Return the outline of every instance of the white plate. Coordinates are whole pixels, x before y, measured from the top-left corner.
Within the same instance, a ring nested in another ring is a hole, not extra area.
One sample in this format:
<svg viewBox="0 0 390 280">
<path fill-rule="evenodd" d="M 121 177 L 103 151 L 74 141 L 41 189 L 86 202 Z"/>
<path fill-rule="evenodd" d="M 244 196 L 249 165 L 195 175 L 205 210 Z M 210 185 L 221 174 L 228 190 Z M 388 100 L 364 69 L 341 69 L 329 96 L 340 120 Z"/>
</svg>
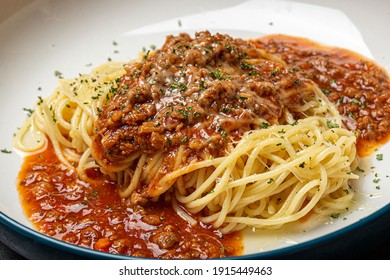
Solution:
<svg viewBox="0 0 390 280">
<path fill-rule="evenodd" d="M 33 108 L 38 96 L 49 96 L 55 88 L 58 81 L 53 72 L 59 71 L 66 77 L 73 77 L 105 62 L 109 59 L 123 61 L 134 58 L 143 47 L 162 44 L 166 35 L 208 29 L 213 32 L 220 32 L 243 38 L 252 38 L 271 33 L 282 33 L 310 38 L 325 44 L 349 48 L 369 57 L 375 57 L 367 46 L 357 27 L 340 11 L 333 9 L 287 1 L 225 1 L 223 6 L 215 1 L 190 1 L 184 4 L 180 1 L 148 1 L 147 5 L 140 2 L 115 0 L 107 1 L 26 1 L 26 0 L 0 7 L 0 22 L 0 88 L 1 106 L 0 115 L 2 136 L 0 142 L 0 149 L 12 150 L 12 136 L 26 118 L 23 108 Z M 297 244 L 306 244 L 355 227 L 366 217 L 375 217 L 387 210 L 390 199 L 390 172 L 385 166 L 390 157 L 390 145 L 385 145 L 374 153 L 373 157 L 364 159 L 364 163 L 360 164 L 366 171 L 355 186 L 358 194 L 358 202 L 355 208 L 341 218 L 327 221 L 327 223 L 304 232 L 300 229 L 293 231 L 263 232 L 265 231 L 249 232 L 245 234 L 245 254 L 255 254 L 293 247 Z M 12 224 L 20 230 L 31 233 L 31 227 L 20 206 L 15 184 L 22 160 L 14 151 L 10 154 L 0 153 L 0 210 L 5 221 L 16 221 L 21 224 Z M 387 53 L 377 54 L 378 61 L 386 67 L 390 57 L 390 48 Z M 384 160 L 376 161 L 375 154 L 383 154 Z M 62 244 L 48 238 L 47 243 Z M 373 183 L 374 179 L 380 179 L 379 183 Z M 371 37 L 371 42 L 376 39 Z"/>
</svg>

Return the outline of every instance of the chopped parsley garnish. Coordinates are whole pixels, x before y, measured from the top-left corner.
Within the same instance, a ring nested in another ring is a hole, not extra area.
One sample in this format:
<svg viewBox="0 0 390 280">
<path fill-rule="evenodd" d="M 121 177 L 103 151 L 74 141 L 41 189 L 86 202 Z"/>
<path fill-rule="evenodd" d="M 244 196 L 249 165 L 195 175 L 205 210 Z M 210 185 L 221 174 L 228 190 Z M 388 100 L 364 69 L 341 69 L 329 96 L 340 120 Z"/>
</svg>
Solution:
<svg viewBox="0 0 390 280">
<path fill-rule="evenodd" d="M 374 179 L 373 178 L 373 183 L 377 184 L 378 182 L 379 184 L 380 179 L 378 178 Z"/>
<path fill-rule="evenodd" d="M 364 172 L 366 171 L 358 166 L 356 167 L 356 171 L 363 172 Z"/>
<path fill-rule="evenodd" d="M 168 89 L 169 91 L 173 91 L 175 89 L 180 89 L 180 91 L 186 91 L 187 89 L 187 85 L 183 83 L 179 82 L 176 82 L 172 84 L 171 85 Z"/>
<path fill-rule="evenodd" d="M 358 105 L 362 104 L 361 103 L 359 100 L 355 99 L 354 98 L 351 102 L 354 104 Z"/>
<path fill-rule="evenodd" d="M 294 122 L 289 125 L 294 126 L 298 124 L 298 120 L 295 120 Z"/>
<path fill-rule="evenodd" d="M 247 70 L 245 69 L 252 70 L 254 69 L 254 66 L 249 63 L 244 61 L 244 62 L 241 63 L 240 68 L 243 70 Z"/>
<path fill-rule="evenodd" d="M 222 112 L 225 113 L 231 113 L 232 111 L 232 109 L 228 107 L 224 107 L 223 109 L 222 107 Z"/>
<path fill-rule="evenodd" d="M 222 70 L 218 68 L 212 71 L 210 71 L 210 75 L 214 78 L 220 80 L 226 80 L 228 79 L 223 77 L 225 73 L 221 71 Z"/>
<path fill-rule="evenodd" d="M 26 112 L 28 117 L 30 117 L 34 111 L 33 109 L 26 108 L 22 108 L 24 109 L 22 110 Z"/>
<path fill-rule="evenodd" d="M 377 160 L 379 161 L 383 160 L 383 154 L 377 154 L 376 157 Z"/>
<path fill-rule="evenodd" d="M 279 70 L 279 68 L 275 68 L 269 75 L 270 77 L 274 77 L 278 74 Z"/>
<path fill-rule="evenodd" d="M 267 128 L 271 125 L 270 124 L 266 122 L 263 122 L 258 125 L 263 128 Z"/>
<path fill-rule="evenodd" d="M 5 148 L 0 150 L 2 151 L 0 152 L 7 154 L 11 154 L 12 152 L 12 151 Z"/>
<path fill-rule="evenodd" d="M 184 109 L 179 109 L 178 112 L 183 116 L 187 118 L 189 116 L 189 112 Z"/>
<path fill-rule="evenodd" d="M 55 69 L 54 74 L 55 76 L 61 79 L 63 79 L 63 75 L 60 71 L 56 70 Z"/>
<path fill-rule="evenodd" d="M 338 219 L 340 215 L 340 213 L 333 213 L 332 215 L 331 213 L 331 217 L 335 219 Z"/>
<path fill-rule="evenodd" d="M 150 51 L 149 49 L 143 57 L 145 60 L 147 59 L 150 52 Z"/>
<path fill-rule="evenodd" d="M 41 96 L 38 96 L 38 100 L 37 105 L 41 105 L 43 102 L 43 100 Z"/>
<path fill-rule="evenodd" d="M 339 125 L 336 123 L 332 123 L 331 121 L 327 121 L 327 127 L 330 128 L 339 128 Z"/>
<path fill-rule="evenodd" d="M 206 88 L 205 83 L 204 81 L 200 81 L 199 85 L 199 89 L 202 90 L 204 90 Z"/>
</svg>

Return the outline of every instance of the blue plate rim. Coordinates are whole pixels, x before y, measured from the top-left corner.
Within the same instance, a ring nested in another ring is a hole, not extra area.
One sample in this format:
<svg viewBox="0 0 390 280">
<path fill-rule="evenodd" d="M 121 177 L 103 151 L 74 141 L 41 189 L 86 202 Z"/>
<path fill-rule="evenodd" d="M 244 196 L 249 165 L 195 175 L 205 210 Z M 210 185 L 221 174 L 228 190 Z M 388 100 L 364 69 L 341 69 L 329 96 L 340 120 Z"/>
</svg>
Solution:
<svg viewBox="0 0 390 280">
<path fill-rule="evenodd" d="M 275 259 L 287 256 L 293 253 L 298 253 L 305 250 L 331 241 L 344 236 L 351 232 L 360 228 L 378 219 L 383 215 L 390 212 L 390 203 L 387 204 L 374 212 L 360 220 L 340 229 L 317 238 L 294 245 L 263 252 L 229 257 L 224 259 Z M 2 212 L 0 212 L 0 222 L 9 228 L 27 237 L 40 242 L 46 245 L 63 251 L 81 256 L 90 259 L 118 259 L 116 260 L 141 259 L 137 257 L 113 254 L 99 251 L 65 242 L 44 234 L 38 231 L 28 227 L 8 216 Z"/>
</svg>

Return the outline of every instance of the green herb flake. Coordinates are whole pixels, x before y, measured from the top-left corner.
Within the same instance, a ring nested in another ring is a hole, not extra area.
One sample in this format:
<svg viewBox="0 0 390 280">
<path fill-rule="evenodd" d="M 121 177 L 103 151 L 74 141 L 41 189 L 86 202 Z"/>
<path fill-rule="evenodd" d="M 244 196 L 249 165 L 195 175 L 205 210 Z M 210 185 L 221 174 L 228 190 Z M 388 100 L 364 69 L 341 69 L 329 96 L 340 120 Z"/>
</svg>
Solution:
<svg viewBox="0 0 390 280">
<path fill-rule="evenodd" d="M 271 77 L 275 77 L 279 72 L 279 68 L 277 68 L 273 69 L 273 71 L 268 75 Z"/>
<path fill-rule="evenodd" d="M 2 151 L 1 152 L 5 154 L 11 154 L 12 152 L 12 151 L 5 148 L 0 150 Z"/>
<path fill-rule="evenodd" d="M 340 215 L 340 213 L 333 213 L 332 215 L 331 213 L 331 218 L 338 219 Z"/>
<path fill-rule="evenodd" d="M 24 110 L 29 118 L 33 113 L 35 111 L 32 109 L 27 108 L 23 108 L 23 112 Z"/>
<path fill-rule="evenodd" d="M 210 76 L 216 79 L 221 80 L 227 80 L 227 78 L 224 78 L 224 75 L 225 73 L 221 71 L 222 70 L 218 68 L 212 71 L 210 71 Z"/>
<path fill-rule="evenodd" d="M 249 70 L 247 69 L 252 70 L 254 69 L 254 66 L 247 62 L 242 62 L 240 66 L 241 69 L 244 70 Z"/>
<path fill-rule="evenodd" d="M 271 178 L 266 182 L 269 184 L 273 183 L 275 181 L 273 180 L 275 179 Z"/>
<path fill-rule="evenodd" d="M 190 115 L 189 114 L 185 109 L 179 109 L 178 112 L 183 116 L 186 118 Z"/>
<path fill-rule="evenodd" d="M 356 99 L 354 99 L 351 101 L 353 104 L 360 105 L 360 101 Z"/>
<path fill-rule="evenodd" d="M 97 196 L 99 192 L 97 191 L 93 191 L 89 193 L 91 194 L 89 195 L 96 196 Z"/>
<path fill-rule="evenodd" d="M 377 154 L 376 157 L 377 160 L 379 161 L 383 160 L 383 154 Z"/>
<path fill-rule="evenodd" d="M 206 88 L 205 83 L 204 81 L 200 81 L 199 86 L 199 88 L 201 91 L 205 89 Z"/>
<path fill-rule="evenodd" d="M 43 102 L 43 98 L 40 96 L 38 96 L 38 100 L 37 105 L 41 105 Z"/>
<path fill-rule="evenodd" d="M 270 124 L 266 122 L 263 122 L 258 125 L 262 128 L 267 128 L 271 125 Z"/>
<path fill-rule="evenodd" d="M 187 85 L 183 83 L 179 82 L 174 82 L 176 83 L 171 84 L 169 88 L 168 89 L 169 91 L 173 91 L 175 89 L 180 89 L 180 91 L 186 91 L 187 89 Z"/>
<path fill-rule="evenodd" d="M 149 49 L 143 57 L 144 61 L 145 60 L 148 58 L 150 51 Z"/>
<path fill-rule="evenodd" d="M 356 171 L 363 172 L 364 172 L 366 171 L 358 166 L 356 167 Z"/>
<path fill-rule="evenodd" d="M 339 125 L 336 123 L 332 123 L 331 121 L 327 121 L 327 127 L 331 129 L 334 128 L 339 128 Z"/>
<path fill-rule="evenodd" d="M 55 69 L 54 74 L 57 78 L 63 79 L 63 75 L 60 71 L 56 70 Z"/>
</svg>

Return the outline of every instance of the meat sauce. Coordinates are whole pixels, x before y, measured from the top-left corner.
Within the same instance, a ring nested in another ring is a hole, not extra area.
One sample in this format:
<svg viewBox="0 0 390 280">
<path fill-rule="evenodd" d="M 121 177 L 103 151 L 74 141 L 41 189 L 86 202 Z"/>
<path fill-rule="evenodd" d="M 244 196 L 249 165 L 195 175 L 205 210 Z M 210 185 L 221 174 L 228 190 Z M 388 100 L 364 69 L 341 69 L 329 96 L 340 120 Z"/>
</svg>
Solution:
<svg viewBox="0 0 390 280">
<path fill-rule="evenodd" d="M 141 61 L 127 65 L 125 75 L 120 79 L 118 89 L 113 96 L 101 109 L 100 114 L 95 123 L 94 140 L 92 145 L 94 158 L 107 171 L 115 172 L 127 169 L 134 170 L 136 162 L 130 167 L 126 160 L 137 152 L 150 155 L 163 151 L 163 159 L 152 179 L 147 183 L 139 183 L 136 190 L 131 194 L 134 202 L 148 201 L 144 198 L 157 197 L 167 190 L 158 183 L 163 176 L 173 171 L 180 149 L 185 149 L 180 158 L 180 168 L 194 162 L 227 155 L 234 141 L 238 141 L 244 133 L 254 129 L 260 129 L 262 124 L 281 124 L 280 120 L 284 119 L 286 111 L 293 113 L 295 109 L 301 107 L 313 92 L 313 82 L 297 72 L 291 72 L 284 62 L 242 39 L 235 39 L 227 35 L 215 34 L 205 31 L 196 33 L 193 38 L 185 33 L 174 36 L 168 36 L 164 45 L 153 52 L 147 52 Z"/>
<path fill-rule="evenodd" d="M 132 154 L 139 151 L 151 154 L 163 150 L 167 154 L 174 153 L 178 146 L 186 146 L 193 152 L 189 157 L 201 159 L 226 155 L 229 143 L 245 132 L 259 127 L 260 119 L 271 124 L 278 124 L 285 107 L 301 106 L 302 102 L 300 94 L 304 94 L 305 85 L 312 82 L 298 73 L 289 72 L 282 61 L 270 59 L 267 53 L 242 39 L 234 39 L 227 35 L 218 34 L 212 35 L 208 31 L 196 33 L 194 39 L 184 33 L 177 36 L 169 36 L 162 48 L 152 53 L 146 53 L 142 62 L 127 65 L 127 73 L 121 78 L 119 89 L 113 97 L 102 109 L 96 124 L 95 139 L 93 144 L 94 156 L 106 170 L 115 170 Z M 161 169 L 169 169 L 170 163 L 166 162 Z"/>
<path fill-rule="evenodd" d="M 390 80 L 387 72 L 373 61 L 351 51 L 345 49 L 323 46 L 307 39 L 293 37 L 282 35 L 269 35 L 250 42 L 281 58 L 291 67 L 292 71 L 299 71 L 317 84 L 321 89 L 336 106 L 343 117 L 346 128 L 359 133 L 357 144 L 358 152 L 361 157 L 369 155 L 382 144 L 389 140 L 390 112 Z"/>
<path fill-rule="evenodd" d="M 285 89 L 295 90 L 310 80 L 314 81 L 336 106 L 344 117 L 346 126 L 359 133 L 358 148 L 360 156 L 368 154 L 378 145 L 389 139 L 389 103 L 390 85 L 387 73 L 373 62 L 347 50 L 320 46 L 308 40 L 278 35 L 274 35 L 251 41 L 254 45 L 249 45 L 242 40 L 233 40 L 228 37 L 213 37 L 207 32 L 202 34 L 204 42 L 197 45 L 186 35 L 176 38 L 169 36 L 165 47 L 170 55 L 159 61 L 151 53 L 145 64 L 136 64 L 127 69 L 128 74 L 121 79 L 121 92 L 115 95 L 116 100 L 108 105 L 97 124 L 98 135 L 95 150 L 103 165 L 115 168 L 115 160 L 119 161 L 135 151 L 141 150 L 147 154 L 159 149 L 176 147 L 191 139 L 202 140 L 188 143 L 202 152 L 206 147 L 211 155 L 224 154 L 225 136 L 252 128 L 253 112 L 260 113 L 261 117 L 271 124 L 276 123 L 282 111 L 281 104 L 276 101 L 284 96 L 271 96 L 277 92 L 272 86 L 267 88 L 253 80 L 256 73 L 262 71 L 270 84 L 282 82 L 278 74 L 283 73 Z M 24 210 L 36 229 L 43 233 L 66 242 L 109 253 L 152 258 L 214 258 L 239 255 L 243 252 L 242 237 L 240 233 L 221 235 L 217 230 L 198 222 L 197 226 L 192 226 L 178 216 L 169 203 L 149 201 L 147 205 L 131 205 L 117 194 L 118 186 L 96 170 L 87 171 L 92 182 L 81 182 L 74 171 L 70 171 L 61 165 L 50 144 L 45 151 L 25 158 L 19 177 L 18 189 Z M 290 66 L 286 68 L 282 62 L 268 61 L 262 69 L 257 69 L 246 59 L 258 59 L 265 55 L 258 52 L 258 47 L 282 58 Z M 267 100 L 262 107 L 244 94 L 250 90 L 260 92 L 257 96 Z M 188 64 L 210 65 L 201 74 Z M 299 99 L 285 101 L 283 106 L 300 105 Z M 124 112 L 132 112 L 133 121 L 126 123 Z M 237 66 L 233 72 L 230 66 L 220 61 L 227 60 Z M 169 79 L 158 74 L 163 69 L 167 70 Z M 164 79 L 158 88 L 153 81 Z M 194 95 L 205 103 L 195 102 Z M 199 122 L 208 124 L 200 129 Z M 214 56 L 213 64 L 206 60 Z M 219 135 L 210 140 L 210 134 Z M 133 128 L 141 123 L 140 129 Z"/>
<path fill-rule="evenodd" d="M 26 215 L 38 231 L 63 241 L 84 247 L 111 253 L 139 257 L 169 259 L 193 259 L 216 258 L 239 255 L 243 252 L 241 233 L 234 233 L 227 235 L 223 235 L 209 226 L 199 223 L 193 227 L 176 214 L 169 203 L 162 201 L 154 203 L 150 202 L 147 207 L 132 207 L 124 202 L 117 193 L 117 186 L 96 170 L 89 170 L 89 177 L 94 180 L 87 183 L 77 179 L 76 172 L 70 171 L 63 166 L 56 157 L 53 149 L 50 144 L 47 149 L 41 153 L 26 157 L 20 173 L 18 189 L 22 205 Z"/>
</svg>

